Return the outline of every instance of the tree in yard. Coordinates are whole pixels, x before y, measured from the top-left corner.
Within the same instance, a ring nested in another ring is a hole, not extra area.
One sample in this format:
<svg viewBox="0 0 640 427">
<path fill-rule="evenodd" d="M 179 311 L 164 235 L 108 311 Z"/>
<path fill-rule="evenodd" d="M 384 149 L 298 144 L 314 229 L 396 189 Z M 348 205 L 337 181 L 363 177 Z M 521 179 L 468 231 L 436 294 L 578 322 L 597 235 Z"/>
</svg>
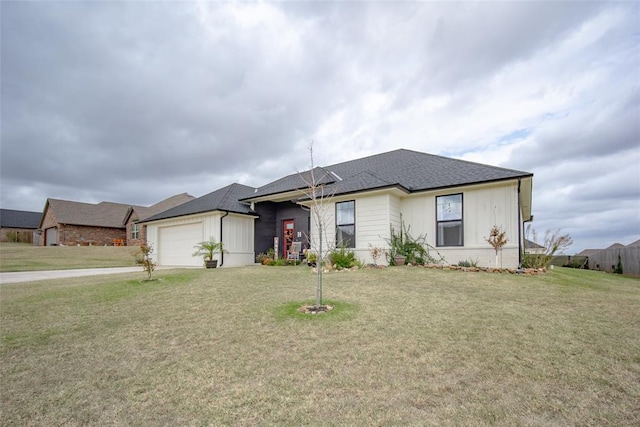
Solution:
<svg viewBox="0 0 640 427">
<path fill-rule="evenodd" d="M 532 268 L 547 268 L 550 264 L 554 255 L 561 254 L 574 243 L 569 234 L 560 235 L 560 230 L 553 231 L 549 230 L 546 230 L 543 243 L 538 243 L 538 238 L 536 230 L 531 228 L 530 224 L 526 227 L 525 235 L 527 239 L 543 246 L 544 250 L 540 253 L 525 254 L 523 258 L 523 267 Z"/>
<path fill-rule="evenodd" d="M 485 239 L 490 245 L 494 248 L 496 257 L 496 268 L 498 265 L 498 255 L 502 249 L 508 242 L 505 231 L 501 229 L 501 227 L 494 225 L 491 229 L 489 237 Z M 502 262 L 500 262 L 500 267 L 502 267 Z"/>
<path fill-rule="evenodd" d="M 300 190 L 303 194 L 310 210 L 312 226 L 316 233 L 312 233 L 308 237 L 311 248 L 316 252 L 317 264 L 317 277 L 315 307 L 319 309 L 322 305 L 323 266 L 324 266 L 329 254 L 335 249 L 335 242 L 331 239 L 327 239 L 327 229 L 332 211 L 328 207 L 335 191 L 328 188 L 328 184 L 334 182 L 337 178 L 328 171 L 320 167 L 315 168 L 314 161 L 313 141 L 309 146 L 310 162 L 310 166 L 309 171 L 298 174 L 306 186 Z"/>
<path fill-rule="evenodd" d="M 152 279 L 152 274 L 157 264 L 152 260 L 151 255 L 153 252 L 153 247 L 149 244 L 142 244 L 140 248 L 142 255 L 142 264 L 143 270 L 147 273 L 148 277 L 146 280 L 150 281 L 154 279 Z"/>
</svg>

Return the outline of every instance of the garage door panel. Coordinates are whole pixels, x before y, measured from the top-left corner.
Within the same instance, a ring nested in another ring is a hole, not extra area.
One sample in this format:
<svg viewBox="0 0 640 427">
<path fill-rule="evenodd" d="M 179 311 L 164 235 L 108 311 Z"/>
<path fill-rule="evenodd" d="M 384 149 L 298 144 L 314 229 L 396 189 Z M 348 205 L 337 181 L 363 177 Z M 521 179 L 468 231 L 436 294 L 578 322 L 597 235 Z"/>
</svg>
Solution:
<svg viewBox="0 0 640 427">
<path fill-rule="evenodd" d="M 202 241 L 202 222 L 194 223 L 170 226 L 163 227 L 159 228 L 159 252 L 158 261 L 160 265 L 173 266 L 200 266 L 202 263 L 202 259 L 197 257 L 193 257 L 194 248 L 198 243 Z"/>
</svg>

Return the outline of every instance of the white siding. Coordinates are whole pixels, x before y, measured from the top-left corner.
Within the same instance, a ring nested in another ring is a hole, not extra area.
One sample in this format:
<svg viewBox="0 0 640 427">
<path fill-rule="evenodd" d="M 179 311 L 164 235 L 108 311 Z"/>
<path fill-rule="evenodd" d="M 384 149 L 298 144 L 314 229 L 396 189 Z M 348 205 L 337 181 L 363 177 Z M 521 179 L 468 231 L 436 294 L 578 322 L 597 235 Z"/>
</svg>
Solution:
<svg viewBox="0 0 640 427">
<path fill-rule="evenodd" d="M 220 221 L 223 214 L 219 211 L 203 215 L 195 215 L 160 221 L 147 224 L 147 242 L 154 247 L 154 258 L 159 265 L 196 266 L 204 265 L 202 258 L 193 257 L 194 247 L 200 242 L 212 238 L 220 242 Z M 223 220 L 224 266 L 231 266 L 248 265 L 254 263 L 254 218 L 235 214 L 228 214 Z M 181 229 L 189 231 L 188 238 L 184 239 L 179 238 Z M 215 254 L 214 259 L 221 261 L 221 254 Z M 183 255 L 179 259 L 176 254 L 177 248 Z M 194 227 L 198 227 L 199 233 L 194 232 Z M 186 253 L 189 245 L 190 247 L 188 257 Z"/>
<path fill-rule="evenodd" d="M 224 266 L 232 266 L 249 265 L 255 263 L 254 242 L 254 218 L 235 214 L 230 214 L 222 219 L 223 227 L 223 242 L 225 251 L 224 256 Z"/>
<path fill-rule="evenodd" d="M 495 251 L 485 240 L 494 224 L 499 226 L 505 231 L 509 242 L 502 250 L 502 267 L 516 267 L 518 263 L 518 217 L 517 182 L 478 186 L 472 186 L 408 196 L 402 200 L 402 214 L 405 224 L 411 226 L 410 231 L 413 237 L 425 234 L 429 245 L 434 247 L 431 252 L 439 252 L 445 259 L 446 263 L 453 264 L 466 260 L 477 260 L 480 266 L 496 267 Z M 464 247 L 436 247 L 436 220 L 435 205 L 437 196 L 458 193 L 463 193 L 463 209 Z"/>
<path fill-rule="evenodd" d="M 323 241 L 323 251 L 335 247 L 335 203 L 350 200 L 355 200 L 355 208 L 356 246 L 354 250 L 357 258 L 366 263 L 372 263 L 369 245 L 382 248 L 388 247 L 388 240 L 390 236 L 390 225 L 394 223 L 400 225 L 400 201 L 397 196 L 386 193 L 373 193 L 373 194 L 339 198 L 335 198 L 325 204 L 322 209 L 325 234 Z M 312 222 L 311 232 L 312 250 L 317 251 L 318 243 L 318 232 L 316 216 L 311 214 Z M 385 263 L 385 259 L 379 259 L 378 263 Z"/>
</svg>

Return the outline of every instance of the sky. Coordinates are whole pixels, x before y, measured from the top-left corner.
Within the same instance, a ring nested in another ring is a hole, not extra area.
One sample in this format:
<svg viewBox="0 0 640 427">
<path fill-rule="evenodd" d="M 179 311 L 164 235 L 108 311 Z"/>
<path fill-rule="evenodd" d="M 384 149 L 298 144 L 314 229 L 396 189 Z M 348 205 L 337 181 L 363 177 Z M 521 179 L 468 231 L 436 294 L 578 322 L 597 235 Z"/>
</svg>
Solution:
<svg viewBox="0 0 640 427">
<path fill-rule="evenodd" d="M 284 2 L 112 1 L 82 2 L 54 1 L 0 1 L 0 208 L 41 212 L 48 197 L 92 203 L 106 201 L 147 206 L 184 191 L 198 197 L 234 182 L 256 187 L 310 166 L 309 146 L 313 143 L 314 165 L 327 165 L 403 148 L 534 173 L 533 226 L 540 236 L 547 230 L 559 230 L 574 238 L 569 254 L 618 242 L 626 245 L 640 238 L 640 2 L 548 1 L 516 2 Z"/>
</svg>

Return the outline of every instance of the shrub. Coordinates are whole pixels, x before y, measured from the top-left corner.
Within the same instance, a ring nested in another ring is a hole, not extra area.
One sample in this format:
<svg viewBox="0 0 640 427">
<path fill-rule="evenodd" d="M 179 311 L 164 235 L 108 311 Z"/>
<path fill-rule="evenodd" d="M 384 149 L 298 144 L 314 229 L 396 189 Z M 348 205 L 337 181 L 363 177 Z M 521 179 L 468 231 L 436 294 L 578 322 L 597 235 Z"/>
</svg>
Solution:
<svg viewBox="0 0 640 427">
<path fill-rule="evenodd" d="M 329 259 L 333 267 L 334 265 L 336 269 L 347 269 L 351 268 L 355 266 L 360 267 L 360 263 L 355 256 L 355 253 L 347 248 L 343 247 L 338 247 L 329 254 Z"/>
<path fill-rule="evenodd" d="M 573 244 L 573 241 L 569 234 L 560 235 L 559 230 L 553 231 L 547 230 L 542 245 L 544 249 L 543 253 L 528 254 L 524 254 L 523 258 L 522 267 L 527 268 L 548 268 L 553 258 L 556 253 L 561 254 L 566 249 Z M 527 225 L 526 234 L 527 239 L 537 243 L 537 234 L 535 230 L 532 231 L 530 225 Z M 533 233 L 533 238 L 529 238 L 529 233 Z"/>
<path fill-rule="evenodd" d="M 459 261 L 457 265 L 461 267 L 478 267 L 478 263 L 479 263 L 478 259 L 474 259 L 476 260 L 469 260 Z"/>
<path fill-rule="evenodd" d="M 414 239 L 410 234 L 408 229 L 402 224 L 400 232 L 396 233 L 392 225 L 390 232 L 391 237 L 387 241 L 389 245 L 389 249 L 387 253 L 387 259 L 390 265 L 396 265 L 395 260 L 395 256 L 404 256 L 406 263 L 423 265 L 427 263 L 433 263 L 445 261 L 444 259 L 438 252 L 439 260 L 437 260 L 430 254 L 429 250 L 434 248 L 426 243 L 426 235 L 421 235 Z"/>
<path fill-rule="evenodd" d="M 616 266 L 613 270 L 614 273 L 619 274 L 623 274 L 623 268 L 622 264 L 621 257 L 622 256 L 618 255 L 618 262 Z"/>
</svg>

